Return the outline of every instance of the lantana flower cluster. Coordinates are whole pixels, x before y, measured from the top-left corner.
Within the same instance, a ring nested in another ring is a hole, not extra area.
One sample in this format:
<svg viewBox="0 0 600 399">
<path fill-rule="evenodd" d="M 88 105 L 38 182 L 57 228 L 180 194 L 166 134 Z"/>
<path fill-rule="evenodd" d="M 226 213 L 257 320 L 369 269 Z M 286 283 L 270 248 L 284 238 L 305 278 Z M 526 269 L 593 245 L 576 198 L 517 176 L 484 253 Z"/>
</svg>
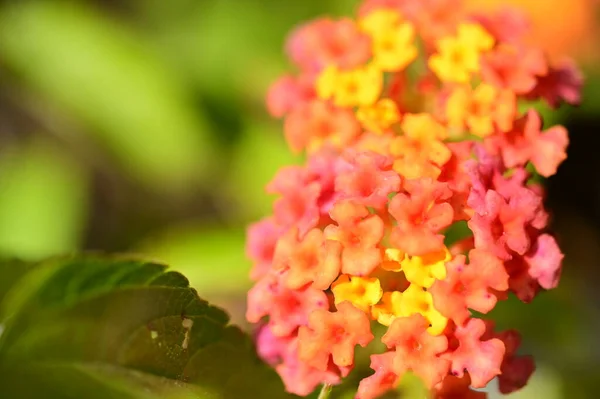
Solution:
<svg viewBox="0 0 600 399">
<path fill-rule="evenodd" d="M 398 386 L 405 372 L 419 376 L 435 398 L 486 398 L 479 390 L 497 377 L 500 391 L 507 394 L 524 386 L 535 368 L 531 357 L 516 354 L 522 338 L 516 330 L 495 331 L 493 322 L 475 316 L 488 313 L 511 292 L 524 302 L 530 302 L 538 292 L 557 287 L 563 256 L 554 237 L 547 232 L 548 214 L 543 205 L 544 192 L 534 175 L 552 176 L 566 156 L 568 133 L 561 125 L 544 129 L 541 116 L 531 105 L 542 99 L 551 107 L 578 102 L 582 76 L 570 61 L 553 62 L 523 39 L 528 30 L 522 15 L 510 10 L 494 15 L 465 14 L 458 0 L 366 0 L 354 18 L 320 18 L 296 28 L 286 46 L 297 72 L 276 80 L 267 97 L 269 113 L 283 120 L 284 135 L 292 151 L 306 154 L 305 165 L 281 168 L 266 189 L 277 196 L 272 215 L 249 228 L 248 252 L 254 263 L 251 277 L 257 282 L 248 295 L 247 320 L 260 325 L 257 340 L 259 354 L 276 368 L 289 392 L 305 396 L 322 384 L 339 384 L 355 365 L 355 348 L 374 342 L 377 323 L 387 330 L 379 339 L 385 351 L 371 355 L 372 374 L 361 381 L 356 398 L 373 399 Z M 460 225 L 470 232 L 457 241 L 445 235 Z"/>
</svg>

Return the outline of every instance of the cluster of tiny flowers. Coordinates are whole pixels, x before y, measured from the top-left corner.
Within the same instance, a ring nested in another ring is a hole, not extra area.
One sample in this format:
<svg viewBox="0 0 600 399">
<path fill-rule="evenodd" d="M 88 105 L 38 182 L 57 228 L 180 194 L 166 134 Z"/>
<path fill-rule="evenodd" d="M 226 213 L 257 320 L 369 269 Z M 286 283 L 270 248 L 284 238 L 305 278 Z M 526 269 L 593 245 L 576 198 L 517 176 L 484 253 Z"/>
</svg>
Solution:
<svg viewBox="0 0 600 399">
<path fill-rule="evenodd" d="M 249 228 L 248 253 L 255 264 L 250 276 L 256 283 L 248 295 L 247 320 L 259 324 L 257 343 L 260 356 L 275 367 L 289 392 L 305 396 L 322 384 L 338 384 L 354 367 L 356 345 L 364 347 L 375 340 L 376 323 L 387 330 L 380 340 L 386 350 L 370 357 L 373 374 L 361 380 L 356 398 L 376 398 L 397 386 L 407 371 L 420 377 L 434 398 L 486 398 L 486 394 L 476 390 L 497 377 L 501 393 L 509 393 L 524 386 L 535 368 L 532 357 L 517 355 L 521 337 L 517 331 L 495 332 L 493 323 L 473 316 L 488 313 L 511 292 L 524 302 L 530 302 L 539 291 L 554 288 L 558 283 L 563 256 L 553 236 L 547 233 L 548 215 L 543 206 L 543 189 L 532 175 L 551 176 L 566 157 L 567 131 L 560 125 L 543 130 L 541 116 L 530 104 L 541 99 L 551 107 L 578 102 L 583 77 L 570 61 L 553 62 L 523 39 L 528 30 L 521 15 L 510 10 L 494 15 L 467 15 L 457 0 L 366 0 L 354 19 L 317 19 L 294 30 L 286 47 L 297 73 L 280 78 L 270 89 L 266 103 L 271 114 L 283 120 L 285 137 L 292 151 L 306 154 L 306 164 L 282 168 L 266 189 L 277 196 L 272 215 Z M 450 244 L 445 235 L 456 223 L 468 226 L 469 235 Z"/>
</svg>

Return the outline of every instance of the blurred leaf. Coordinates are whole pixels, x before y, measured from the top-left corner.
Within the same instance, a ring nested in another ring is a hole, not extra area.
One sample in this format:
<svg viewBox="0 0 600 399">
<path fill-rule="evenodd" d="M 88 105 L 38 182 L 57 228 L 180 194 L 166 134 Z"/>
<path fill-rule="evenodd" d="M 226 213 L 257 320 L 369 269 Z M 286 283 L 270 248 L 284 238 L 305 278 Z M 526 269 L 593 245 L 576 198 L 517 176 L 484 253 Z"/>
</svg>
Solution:
<svg viewBox="0 0 600 399">
<path fill-rule="evenodd" d="M 250 339 L 236 327 L 228 326 L 228 315 L 200 299 L 180 273 L 166 272 L 164 266 L 150 263 L 88 256 L 80 258 L 61 258 L 35 265 L 17 281 L 0 305 L 0 319 L 3 323 L 3 333 L 0 337 L 0 397 L 21 398 L 38 397 L 61 398 L 225 398 L 229 399 L 253 397 L 286 398 L 281 382 L 274 372 L 257 359 Z"/>
<path fill-rule="evenodd" d="M 12 261 L 5 261 L 0 263 L 0 276 L 2 277 L 0 280 L 0 304 L 2 301 L 8 292 L 18 279 L 19 280 L 29 269 L 30 265 L 19 261 L 14 260 Z M 0 323 L 2 320 L 0 318 Z"/>
<path fill-rule="evenodd" d="M 228 203 L 238 220 L 240 216 L 245 221 L 253 221 L 270 213 L 274 197 L 266 193 L 265 188 L 266 184 L 272 180 L 276 173 L 281 167 L 299 163 L 300 158 L 293 155 L 287 146 L 283 137 L 283 127 L 281 122 L 262 123 L 255 122 L 249 126 L 234 153 L 231 170 L 226 189 L 232 203 Z"/>
<path fill-rule="evenodd" d="M 24 148 L 9 148 L 7 156 L 0 161 L 0 238 L 0 250 L 4 255 L 15 256 L 26 259 L 34 259 L 71 251 L 78 247 L 81 231 L 84 225 L 88 206 L 86 173 L 60 149 L 46 142 L 38 141 Z"/>
<path fill-rule="evenodd" d="M 194 393 L 186 384 L 120 367 L 73 362 L 68 364 L 53 363 L 47 364 L 43 363 L 21 367 L 8 367 L 4 365 L 0 365 L 1 380 L 12 382 L 8 385 L 0 388 L 0 393 L 9 394 L 16 398 L 58 398 L 125 399 L 159 399 L 163 398 L 178 399 L 191 399 L 212 397 Z"/>
<path fill-rule="evenodd" d="M 244 255 L 245 237 L 245 229 L 213 228 L 191 225 L 180 228 L 171 229 L 160 235 L 147 240 L 140 248 L 140 252 L 167 264 L 173 269 L 186 275 L 195 289 L 202 295 L 212 299 L 215 295 L 219 296 L 247 291 L 251 285 L 249 278 L 250 262 Z"/>
<path fill-rule="evenodd" d="M 31 88 L 90 125 L 98 141 L 108 147 L 121 163 L 135 176 L 152 187 L 164 189 L 183 189 L 197 178 L 197 174 L 206 170 L 211 151 L 204 122 L 198 110 L 194 108 L 190 93 L 176 72 L 168 70 L 134 33 L 110 20 L 94 9 L 87 9 L 79 2 L 34 2 L 11 2 L 0 10 L 0 55 L 8 66 L 16 71 Z"/>
</svg>

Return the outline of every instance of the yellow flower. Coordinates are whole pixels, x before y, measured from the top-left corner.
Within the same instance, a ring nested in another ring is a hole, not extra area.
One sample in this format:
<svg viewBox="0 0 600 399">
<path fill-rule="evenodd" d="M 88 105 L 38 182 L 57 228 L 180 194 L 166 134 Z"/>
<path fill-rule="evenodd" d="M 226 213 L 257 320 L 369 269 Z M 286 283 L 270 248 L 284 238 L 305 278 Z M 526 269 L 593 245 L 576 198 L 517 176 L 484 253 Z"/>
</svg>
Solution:
<svg viewBox="0 0 600 399">
<path fill-rule="evenodd" d="M 371 36 L 373 44 L 373 61 L 382 71 L 399 71 L 403 69 L 417 57 L 418 51 L 414 43 L 415 37 L 415 29 L 413 25 L 407 22 L 403 21 L 399 13 L 392 10 L 379 10 L 369 14 L 361 20 L 360 25 L 364 32 Z"/>
<path fill-rule="evenodd" d="M 401 270 L 401 263 L 405 258 L 406 256 L 400 249 L 389 248 L 384 251 L 383 261 L 381 265 L 382 269 L 389 271 L 398 272 Z"/>
<path fill-rule="evenodd" d="M 422 315 L 429 321 L 430 325 L 428 332 L 433 335 L 438 335 L 443 332 L 447 324 L 448 319 L 443 316 L 434 308 L 433 303 L 432 295 L 421 287 L 415 284 L 411 284 L 402 294 L 402 298 L 400 304 L 401 315 L 406 317 L 418 313 Z"/>
<path fill-rule="evenodd" d="M 437 44 L 438 53 L 432 55 L 429 59 L 428 64 L 431 70 L 437 75 L 439 79 L 445 82 L 452 82 L 467 83 L 470 79 L 471 73 L 478 70 L 479 53 L 474 49 L 466 46 L 454 37 L 440 39 Z"/>
<path fill-rule="evenodd" d="M 385 34 L 386 32 L 399 26 L 403 19 L 399 12 L 389 9 L 378 9 L 368 14 L 359 20 L 359 27 L 367 34 L 373 38 L 378 38 Z"/>
<path fill-rule="evenodd" d="M 414 44 L 415 32 L 414 26 L 408 23 L 404 23 L 395 29 L 390 31 L 384 36 L 379 39 L 374 40 L 373 45 L 373 49 L 374 63 L 384 71 L 393 72 L 400 71 L 406 68 L 409 64 L 415 60 L 418 54 L 417 48 Z"/>
<path fill-rule="evenodd" d="M 463 23 L 458 26 L 458 39 L 467 45 L 480 51 L 487 51 L 493 48 L 495 41 L 493 37 L 480 25 L 475 23 Z"/>
<path fill-rule="evenodd" d="M 407 114 L 402 123 L 402 129 L 406 136 L 412 139 L 426 139 L 431 141 L 436 140 L 443 140 L 447 138 L 447 131 L 445 127 L 435 120 L 431 114 L 423 113 L 416 114 Z"/>
<path fill-rule="evenodd" d="M 359 108 L 357 112 L 357 118 L 362 124 L 365 129 L 372 132 L 380 134 L 389 129 L 391 126 L 400 121 L 400 115 L 395 102 L 389 99 L 380 99 L 378 102 L 371 106 Z"/>
<path fill-rule="evenodd" d="M 402 268 L 408 281 L 419 286 L 427 288 L 431 287 L 435 280 L 443 280 L 446 276 L 446 270 L 445 263 L 451 259 L 451 254 L 445 247 L 444 250 L 432 253 L 422 256 L 418 256 L 408 257 L 402 261 Z"/>
<path fill-rule="evenodd" d="M 387 326 L 391 325 L 394 319 L 398 317 L 406 317 L 418 313 L 422 315 L 428 320 L 431 325 L 428 329 L 428 332 L 433 335 L 438 335 L 442 333 L 447 325 L 448 319 L 441 315 L 433 306 L 433 302 L 432 295 L 416 284 L 412 284 L 403 292 L 396 291 L 384 293 L 380 303 L 372 307 L 372 317 L 377 320 L 380 324 Z"/>
<path fill-rule="evenodd" d="M 323 99 L 328 99 L 332 97 L 335 91 L 335 87 L 337 83 L 337 79 L 339 74 L 339 69 L 335 66 L 332 65 L 323 69 L 323 70 L 318 77 L 316 83 L 316 88 L 317 96 Z"/>
<path fill-rule="evenodd" d="M 366 312 L 370 312 L 370 307 L 378 303 L 383 294 L 379 279 L 375 278 L 356 277 L 356 276 L 341 275 L 332 285 L 332 291 L 334 295 L 336 305 L 345 301 L 349 301 L 358 308 Z"/>
<path fill-rule="evenodd" d="M 377 320 L 381 324 L 387 326 L 391 325 L 392 321 L 397 317 L 401 316 L 401 311 L 402 293 L 398 291 L 394 291 L 392 292 L 387 292 L 383 294 L 382 301 L 378 304 L 372 307 L 372 317 Z"/>
<path fill-rule="evenodd" d="M 458 35 L 454 37 L 445 37 L 437 41 L 437 53 L 432 55 L 429 59 L 428 63 L 430 68 L 438 77 L 441 81 L 448 82 L 465 83 L 469 82 L 472 74 L 478 72 L 480 69 L 479 59 L 482 52 L 490 50 L 494 44 L 494 38 L 480 26 L 476 24 L 461 24 L 458 28 Z"/>
<path fill-rule="evenodd" d="M 317 95 L 321 98 L 326 100 L 332 98 L 335 105 L 342 107 L 369 106 L 375 103 L 381 93 L 383 86 L 383 74 L 381 70 L 372 64 L 349 70 L 340 70 L 333 66 L 324 69 L 320 76 L 318 77 L 316 85 Z"/>
</svg>

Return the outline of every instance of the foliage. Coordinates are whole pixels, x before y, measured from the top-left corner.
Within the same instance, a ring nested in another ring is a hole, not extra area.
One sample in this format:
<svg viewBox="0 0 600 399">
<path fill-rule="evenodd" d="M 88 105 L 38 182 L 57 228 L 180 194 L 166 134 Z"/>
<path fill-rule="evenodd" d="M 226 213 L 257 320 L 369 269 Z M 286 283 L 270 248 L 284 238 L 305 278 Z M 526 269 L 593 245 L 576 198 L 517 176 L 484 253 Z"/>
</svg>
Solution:
<svg viewBox="0 0 600 399">
<path fill-rule="evenodd" d="M 198 297 L 185 277 L 158 264 L 95 256 L 55 258 L 35 265 L 9 260 L 0 264 L 0 273 L 3 277 L 0 287 L 0 321 L 3 333 L 0 337 L 0 396 L 15 398 L 45 397 L 54 398 L 245 398 L 250 394 L 257 397 L 284 398 L 283 389 L 276 375 L 256 358 L 251 340 L 239 328 L 229 325 L 227 314 Z"/>
</svg>

